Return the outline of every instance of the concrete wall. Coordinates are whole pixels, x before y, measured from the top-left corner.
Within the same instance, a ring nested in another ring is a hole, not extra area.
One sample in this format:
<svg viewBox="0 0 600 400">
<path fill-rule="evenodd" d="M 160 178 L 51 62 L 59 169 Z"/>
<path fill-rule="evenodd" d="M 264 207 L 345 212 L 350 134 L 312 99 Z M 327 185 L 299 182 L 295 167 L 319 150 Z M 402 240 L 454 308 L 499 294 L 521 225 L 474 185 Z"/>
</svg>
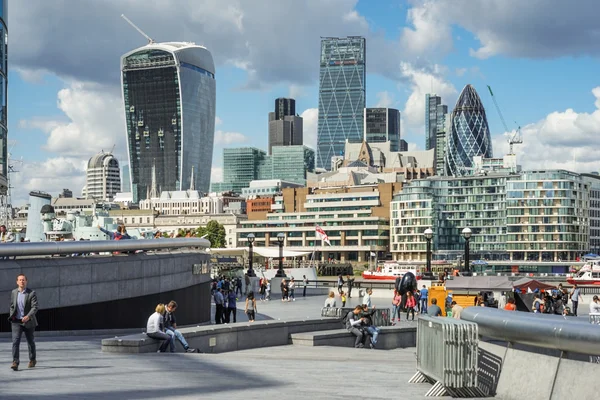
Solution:
<svg viewBox="0 0 600 400">
<path fill-rule="evenodd" d="M 240 324 L 199 326 L 180 329 L 191 347 L 197 348 L 206 353 L 217 353 L 272 346 L 286 345 L 290 343 L 290 335 L 296 333 L 336 329 L 340 327 L 339 319 L 324 318 L 322 319 L 282 321 L 271 320 Z M 102 351 L 116 353 L 135 353 L 156 352 L 159 345 L 157 341 L 149 338 L 144 334 L 139 334 L 102 340 Z M 176 344 L 177 351 L 182 351 L 181 344 Z"/>
<path fill-rule="evenodd" d="M 546 354 L 543 350 L 539 352 L 528 351 L 500 344 L 485 342 L 480 342 L 480 348 L 486 352 L 498 358 L 502 362 L 497 366 L 501 368 L 497 381 L 496 399 L 560 400 L 570 398 L 586 400 L 595 399 L 600 391 L 600 380 L 593 378 L 600 375 L 600 364 L 566 358 L 564 356 L 578 358 L 574 355 L 563 355 L 563 358 Z M 481 385 L 481 372 L 479 381 Z"/>
<path fill-rule="evenodd" d="M 6 319 L 9 309 L 10 293 L 16 286 L 16 276 L 22 272 L 28 277 L 28 286 L 37 292 L 39 307 L 38 319 L 42 330 L 53 330 L 127 328 L 131 326 L 115 326 L 119 316 L 130 312 L 132 308 L 136 308 L 133 315 L 138 319 L 145 319 L 152 313 L 157 301 L 168 301 L 172 298 L 162 298 L 160 294 L 185 298 L 195 302 L 202 301 L 203 305 L 194 304 L 194 313 L 198 316 L 191 321 L 192 315 L 185 315 L 184 319 L 191 323 L 204 322 L 210 313 L 209 274 L 194 273 L 194 266 L 208 260 L 208 254 L 190 252 L 180 253 L 157 253 L 123 254 L 111 256 L 35 258 L 0 261 L 0 299 L 6 299 L 0 302 L 0 331 L 10 331 Z M 75 316 L 86 316 L 86 313 L 94 313 L 94 318 L 78 325 Z M 207 295 L 195 293 L 198 289 Z M 202 272 L 197 267 L 195 272 Z"/>
</svg>

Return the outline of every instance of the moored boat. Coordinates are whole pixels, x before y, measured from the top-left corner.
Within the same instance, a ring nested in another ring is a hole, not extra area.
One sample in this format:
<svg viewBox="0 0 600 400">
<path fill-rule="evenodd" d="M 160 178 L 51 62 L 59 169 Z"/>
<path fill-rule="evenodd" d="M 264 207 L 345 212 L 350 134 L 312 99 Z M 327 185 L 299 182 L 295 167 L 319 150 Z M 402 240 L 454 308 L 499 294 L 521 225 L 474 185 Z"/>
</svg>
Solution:
<svg viewBox="0 0 600 400">
<path fill-rule="evenodd" d="M 377 271 L 364 271 L 362 274 L 362 278 L 370 280 L 394 280 L 399 277 L 403 277 L 407 272 L 413 273 L 417 279 L 421 279 L 421 274 L 417 272 L 416 268 L 408 268 L 404 266 L 401 266 L 395 262 L 387 262 L 382 265 L 377 267 Z"/>
<path fill-rule="evenodd" d="M 600 259 L 595 259 L 593 260 L 589 260 L 577 273 L 574 277 L 568 277 L 567 282 L 571 284 L 584 285 L 600 285 Z"/>
</svg>

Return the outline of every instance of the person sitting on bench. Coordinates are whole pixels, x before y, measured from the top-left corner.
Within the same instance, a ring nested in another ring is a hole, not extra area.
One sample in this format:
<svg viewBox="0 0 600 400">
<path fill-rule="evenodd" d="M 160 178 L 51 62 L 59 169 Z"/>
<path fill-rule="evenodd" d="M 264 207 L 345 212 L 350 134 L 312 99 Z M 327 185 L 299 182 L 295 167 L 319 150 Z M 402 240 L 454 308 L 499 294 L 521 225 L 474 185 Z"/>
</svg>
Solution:
<svg viewBox="0 0 600 400">
<path fill-rule="evenodd" d="M 346 329 L 356 337 L 355 342 L 355 348 L 364 348 L 364 344 L 365 334 L 362 329 L 362 326 L 364 322 L 364 318 L 359 318 L 359 315 L 362 311 L 362 306 L 358 305 L 351 311 L 347 313 L 346 320 Z"/>
</svg>

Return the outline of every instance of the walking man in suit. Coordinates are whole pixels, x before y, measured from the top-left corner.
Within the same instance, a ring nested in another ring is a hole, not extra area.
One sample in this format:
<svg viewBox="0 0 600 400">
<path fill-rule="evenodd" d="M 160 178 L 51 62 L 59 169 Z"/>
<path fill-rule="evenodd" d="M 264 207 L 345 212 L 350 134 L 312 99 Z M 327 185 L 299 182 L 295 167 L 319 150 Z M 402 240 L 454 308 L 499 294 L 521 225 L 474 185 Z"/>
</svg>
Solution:
<svg viewBox="0 0 600 400">
<path fill-rule="evenodd" d="M 12 346 L 13 362 L 11 367 L 14 371 L 18 371 L 19 361 L 19 353 L 22 334 L 24 333 L 28 344 L 30 363 L 29 361 L 28 368 L 33 368 L 36 364 L 36 350 L 34 338 L 34 332 L 37 325 L 36 314 L 38 310 L 38 304 L 36 292 L 27 287 L 27 277 L 23 274 L 17 275 L 17 288 L 12 291 L 9 315 L 9 319 L 12 327 Z"/>
</svg>

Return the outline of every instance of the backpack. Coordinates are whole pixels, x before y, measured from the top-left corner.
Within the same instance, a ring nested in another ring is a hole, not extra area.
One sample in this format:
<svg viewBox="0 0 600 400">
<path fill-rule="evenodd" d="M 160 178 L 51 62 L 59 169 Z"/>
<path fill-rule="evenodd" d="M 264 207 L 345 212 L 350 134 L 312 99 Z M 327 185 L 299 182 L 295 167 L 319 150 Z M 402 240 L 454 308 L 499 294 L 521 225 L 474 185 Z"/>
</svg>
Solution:
<svg viewBox="0 0 600 400">
<path fill-rule="evenodd" d="M 344 317 L 342 317 L 341 322 L 342 326 L 345 328 L 348 322 L 350 313 L 353 313 L 353 311 L 349 311 L 351 312 L 346 313 Z"/>
</svg>

